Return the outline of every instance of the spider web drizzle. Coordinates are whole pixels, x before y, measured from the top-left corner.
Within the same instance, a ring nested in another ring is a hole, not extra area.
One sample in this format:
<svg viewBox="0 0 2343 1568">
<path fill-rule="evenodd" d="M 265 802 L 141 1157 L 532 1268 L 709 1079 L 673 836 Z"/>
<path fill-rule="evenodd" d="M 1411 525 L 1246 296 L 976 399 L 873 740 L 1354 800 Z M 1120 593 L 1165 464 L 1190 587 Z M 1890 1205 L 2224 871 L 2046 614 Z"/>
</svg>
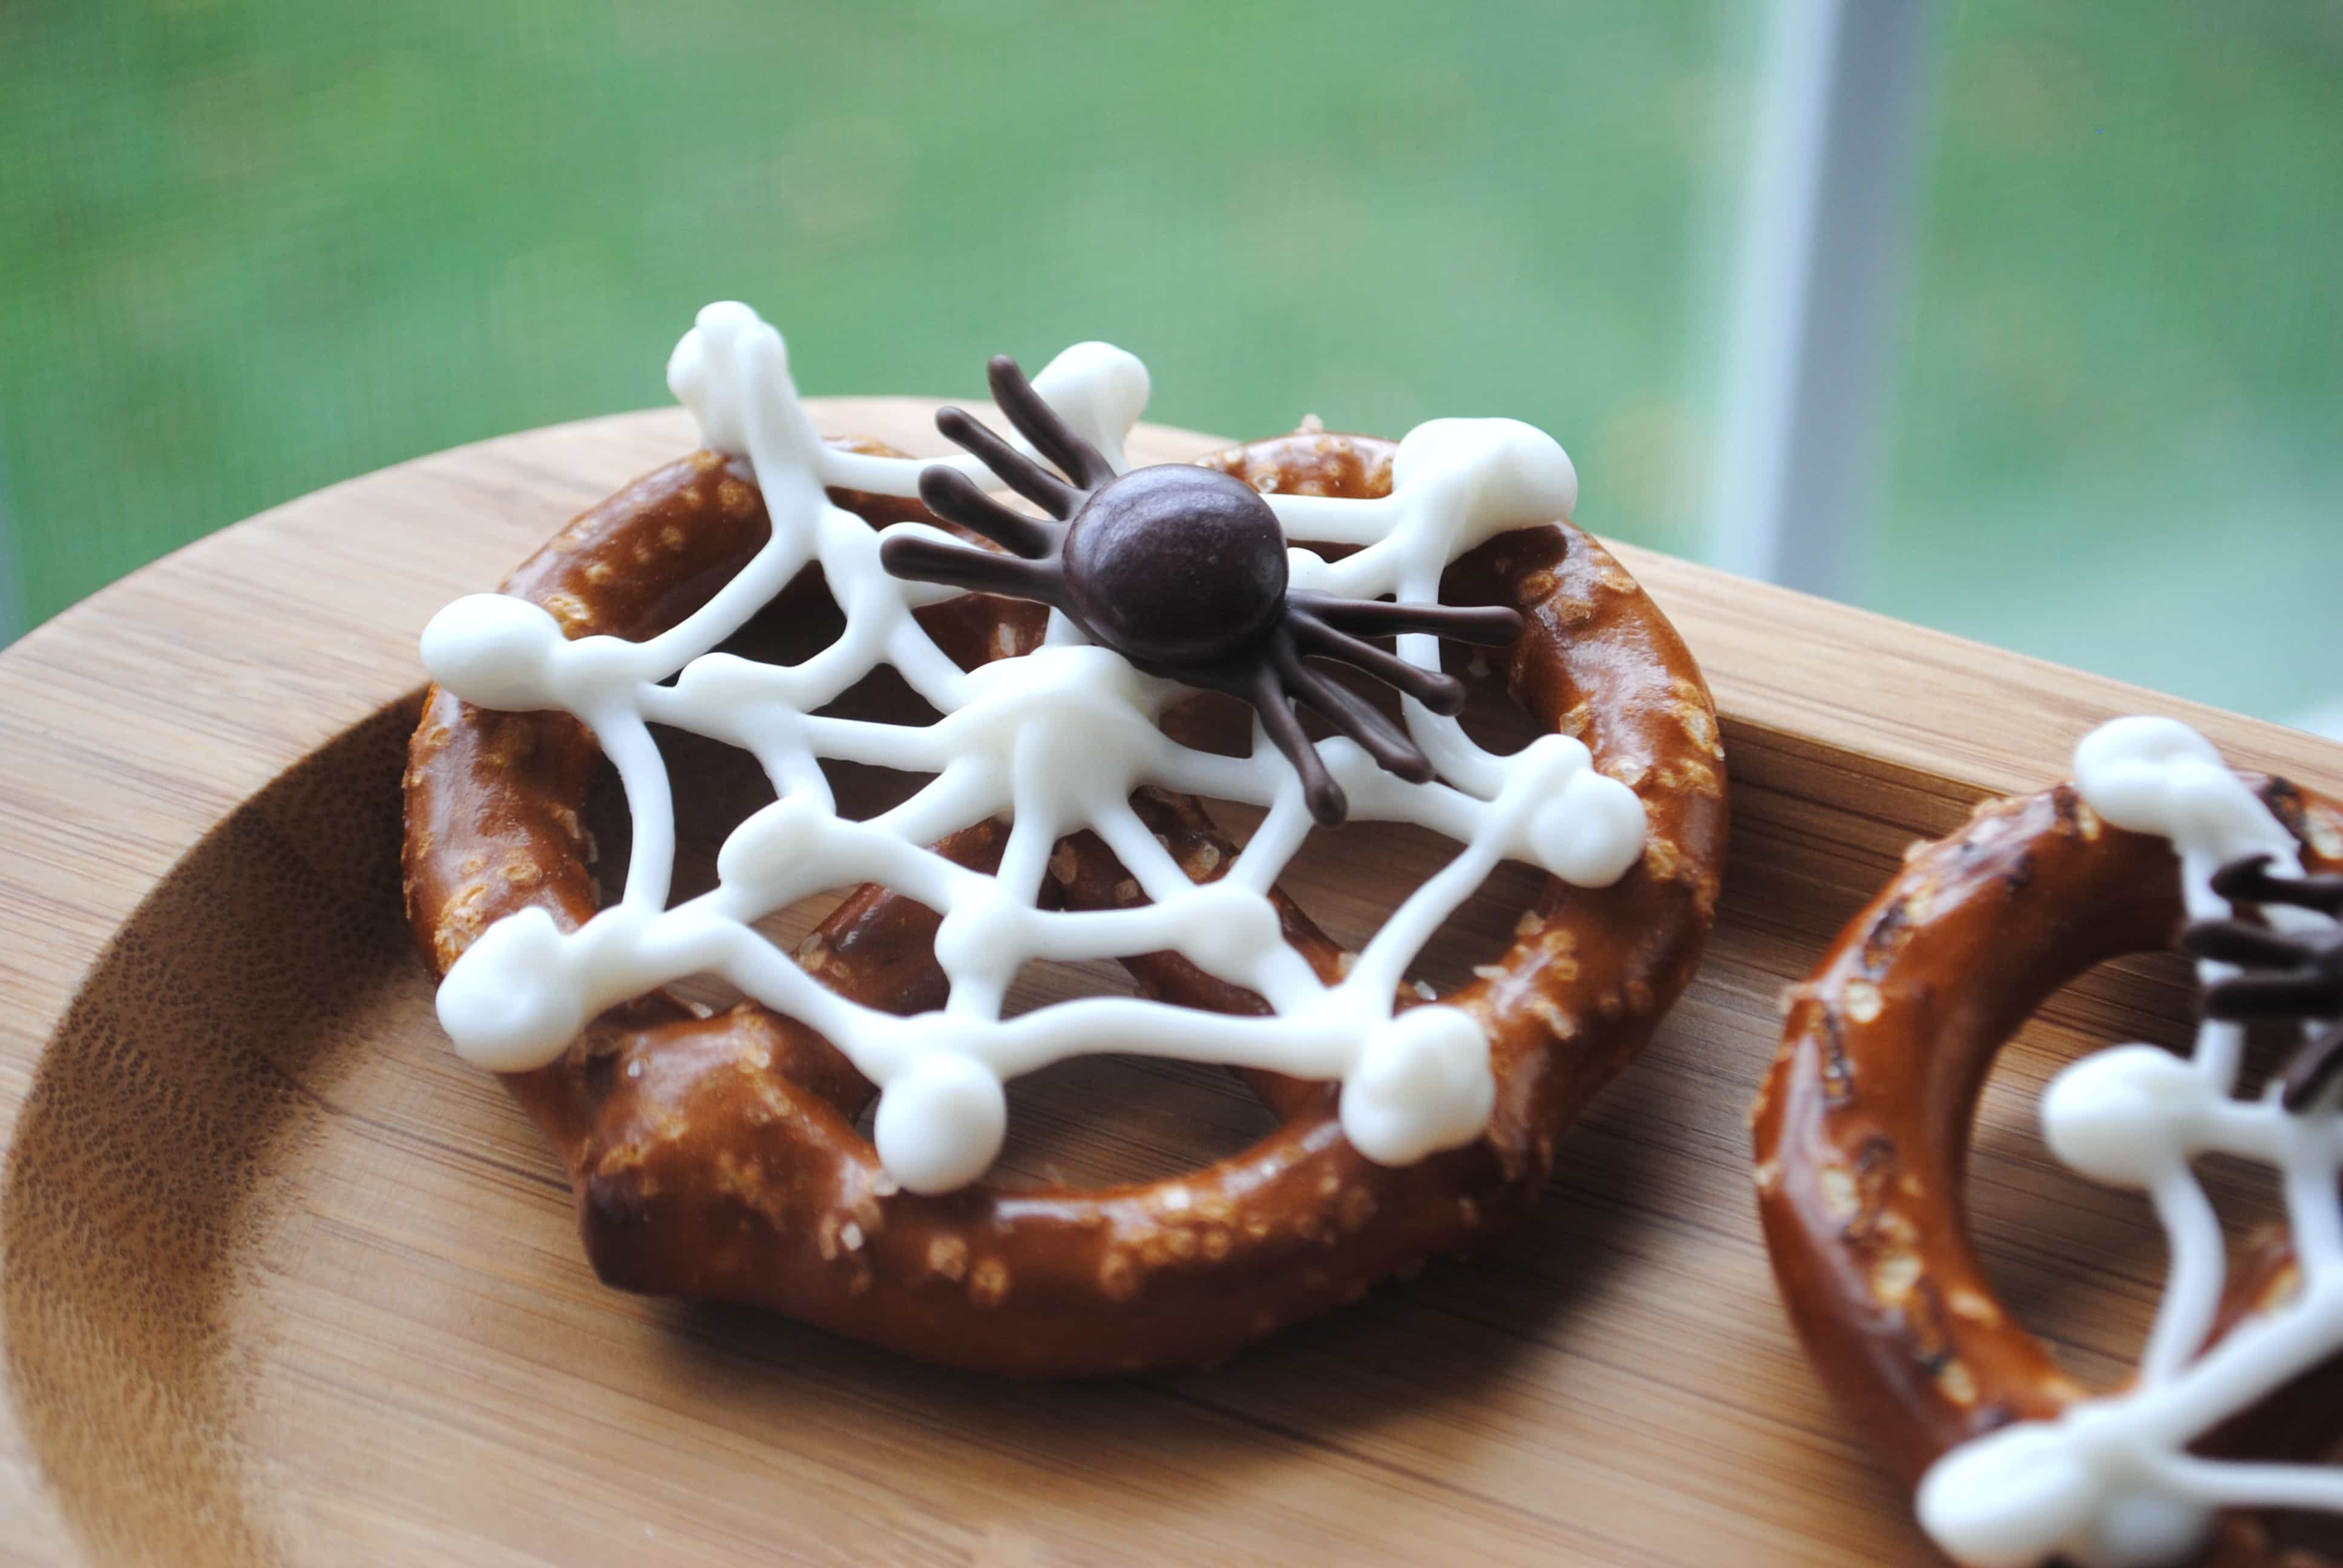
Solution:
<svg viewBox="0 0 2343 1568">
<path fill-rule="evenodd" d="M 425 659 L 449 689 L 490 707 L 562 709 L 589 726 L 620 775 L 636 832 L 622 899 L 572 934 L 536 909 L 500 920 L 449 971 L 440 1014 L 465 1055 L 503 1070 L 550 1061 L 604 1008 L 692 973 L 709 973 L 824 1034 L 881 1089 L 877 1141 L 890 1171 L 917 1191 L 943 1191 L 979 1175 L 1000 1144 L 1000 1081 L 1084 1051 L 1125 1050 L 1345 1081 L 1344 1127 L 1369 1156 L 1398 1164 L 1479 1135 L 1493 1091 L 1484 1036 L 1465 1013 L 1433 1006 L 1394 1015 L 1394 992 L 1425 942 L 1503 859 L 1523 859 L 1585 886 L 1614 881 L 1641 851 L 1644 811 L 1632 790 L 1592 770 L 1584 746 L 1555 734 L 1500 758 L 1411 700 L 1404 719 L 1443 778 L 1419 786 L 1395 779 L 1344 739 L 1320 745 L 1357 819 L 1416 822 L 1459 842 L 1455 858 L 1401 903 L 1337 984 L 1326 985 L 1283 937 L 1270 890 L 1312 826 L 1297 776 L 1255 726 L 1252 754 L 1235 759 L 1176 744 L 1156 722 L 1186 692 L 1081 639 L 1061 615 L 1035 652 L 964 671 L 930 638 L 911 612 L 958 593 L 893 578 L 879 566 L 880 541 L 899 531 L 949 537 L 918 523 L 880 531 L 828 501 L 827 486 L 908 497 L 929 462 L 844 453 L 822 444 L 798 402 L 779 337 L 744 307 L 714 306 L 678 348 L 669 377 L 713 447 L 748 463 L 772 519 L 771 539 L 701 610 L 641 643 L 598 636 L 567 642 L 541 610 L 497 595 L 458 601 L 426 631 Z M 1289 536 L 1362 547 L 1339 563 L 1292 551 L 1293 585 L 1363 598 L 1435 598 L 1443 567 L 1494 533 L 1568 514 L 1575 477 L 1551 438 L 1509 420 L 1452 420 L 1421 427 L 1401 447 L 1392 495 L 1373 501 L 1269 497 Z M 815 892 L 874 881 L 943 913 L 934 949 L 950 988 L 941 1012 L 899 1018 L 830 991 L 752 925 Z M 749 750 L 779 797 L 729 834 L 711 891 L 669 908 L 676 839 L 669 779 L 647 725 L 657 721 Z M 1235 1018 L 1131 998 L 1085 998 L 1002 1019 L 1008 987 L 1028 961 L 1115 959 L 1168 950 L 1270 1001 L 1272 1016 Z M 1145 369 L 1119 350 L 1093 343 L 1068 350 L 1036 379 L 1037 389 L 1122 472 L 1126 434 L 1145 403 Z M 1263 808 L 1262 823 L 1221 879 L 1194 883 L 1129 804 L 1146 784 Z M 820 566 L 846 619 L 837 641 L 796 666 L 769 666 L 712 651 L 808 566 Z M 1075 911 L 1036 907 L 1057 841 L 1086 829 L 1098 835 L 1151 900 L 1135 908 Z M 933 777 L 900 806 L 860 822 L 840 817 L 820 764 L 828 759 Z M 817 712 L 885 663 L 941 716 L 928 726 L 893 725 Z M 1011 824 L 996 873 L 981 874 L 925 846 L 1004 813 Z M 1402 658 L 1437 669 L 1435 638 L 1401 638 Z M 945 460 L 990 486 L 990 473 L 966 457 Z"/>
<path fill-rule="evenodd" d="M 2040 1109 L 2046 1140 L 2063 1162 L 2102 1182 L 2147 1192 L 2169 1243 L 2167 1283 L 2132 1388 L 2076 1404 L 2056 1422 L 2018 1423 L 1951 1451 L 1925 1479 L 1919 1501 L 1923 1523 L 1952 1555 L 1972 1563 L 2036 1563 L 2056 1550 L 2087 1563 L 2168 1564 L 2192 1556 L 2219 1508 L 2343 1509 L 2343 1473 L 2326 1465 L 2215 1460 L 2187 1451 L 2218 1427 L 2343 1351 L 2343 1118 L 2333 1086 L 2298 1111 L 2289 1111 L 2275 1081 L 2258 1100 L 2239 1098 L 2245 1026 L 2207 1018 L 2187 1060 L 2146 1044 L 2120 1045 L 2077 1061 L 2052 1082 Z M 2298 845 L 2202 738 L 2172 720 L 2133 719 L 2102 727 L 2078 747 L 2076 777 L 2087 803 L 2116 826 L 2169 838 L 2179 855 L 2184 904 L 2192 921 L 2229 915 L 2212 881 L 2225 862 L 2267 854 L 2278 877 L 2301 875 Z M 2193 1163 L 2217 1151 L 2270 1167 L 2279 1187 L 2297 1261 L 2297 1283 L 2209 1344 L 2227 1282 L 2227 1252 L 2219 1217 Z M 2278 931 L 2314 935 L 2335 928 L 2325 914 L 2273 903 L 2262 911 Z M 2209 960 L 2197 966 L 2207 988 L 2240 972 Z"/>
</svg>

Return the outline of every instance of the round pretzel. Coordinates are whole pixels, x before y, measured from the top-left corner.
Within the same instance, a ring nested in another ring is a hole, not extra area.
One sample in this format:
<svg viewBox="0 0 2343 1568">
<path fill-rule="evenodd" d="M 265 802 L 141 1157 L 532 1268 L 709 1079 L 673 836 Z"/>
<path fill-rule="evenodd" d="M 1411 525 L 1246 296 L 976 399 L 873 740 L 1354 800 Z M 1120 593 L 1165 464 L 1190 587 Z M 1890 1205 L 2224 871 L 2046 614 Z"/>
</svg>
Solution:
<svg viewBox="0 0 2343 1568">
<path fill-rule="evenodd" d="M 1985 802 L 1964 829 L 1942 841 L 1915 846 L 1901 873 L 1845 927 L 1826 957 L 1790 1000 L 1784 1047 L 1753 1113 L 1760 1209 L 1775 1274 L 1810 1357 L 1842 1408 L 1909 1485 L 1954 1448 L 2019 1421 L 2049 1420 L 2089 1395 L 2004 1308 L 1981 1269 L 1969 1235 L 1963 1181 L 1976 1105 L 1997 1052 L 2056 990 L 2108 958 L 2169 948 L 2183 919 L 2178 858 L 2167 839 L 2105 822 L 2070 783 L 2035 795 Z M 2217 1431 L 2203 1451 L 2231 1458 L 2316 1455 L 2343 1435 L 2343 1360 L 2332 1361 Z M 2343 808 L 2278 779 L 2238 776 L 2299 844 L 2306 874 L 2343 866 Z M 2292 1292 L 2297 1271 L 2282 1231 L 2265 1234 L 2235 1259 L 2213 1339 Z M 2313 1568 L 2318 1559 L 2277 1548 L 2251 1514 L 2225 1512 L 2199 1561 L 2223 1568 Z"/>
<path fill-rule="evenodd" d="M 1565 524 L 1497 537 L 1448 569 L 1444 602 L 1518 605 L 1530 630 L 1489 661 L 1541 725 L 1582 738 L 1601 770 L 1635 789 L 1649 815 L 1644 859 L 1612 887 L 1588 891 L 1550 879 L 1502 960 L 1445 1000 L 1479 1020 L 1490 1039 L 1498 1100 L 1483 1138 L 1401 1169 L 1368 1161 L 1342 1136 L 1331 1085 L 1245 1073 L 1282 1124 L 1252 1149 L 1189 1176 L 1100 1191 L 1017 1190 L 983 1183 L 935 1198 L 899 1190 L 855 1125 L 874 1089 L 809 1029 L 750 1001 L 710 1017 L 660 991 L 608 1013 L 551 1066 L 503 1078 L 565 1159 L 588 1254 L 606 1282 L 643 1292 L 750 1302 L 936 1362 L 1051 1376 L 1221 1361 L 1250 1340 L 1327 1309 L 1434 1253 L 1464 1253 L 1516 1221 L 1547 1180 L 1557 1136 L 1590 1095 L 1639 1050 L 1694 968 L 1716 901 L 1725 832 L 1725 778 L 1713 707 L 1695 665 L 1668 622 L 1598 543 Z M 413 932 L 439 975 L 495 920 L 534 904 L 573 930 L 598 908 L 581 814 L 598 755 L 585 729 L 563 714 L 479 710 L 435 688 L 412 742 L 407 784 L 406 890 Z M 763 543 L 769 527 L 754 486 L 704 451 L 645 477 L 578 518 L 504 585 L 550 610 L 568 635 L 653 636 L 699 605 Z M 863 1003 L 907 1014 L 940 1006 L 946 984 L 930 951 L 936 914 L 874 885 L 850 895 L 800 950 L 819 980 Z M 1262 488 L 1366 498 L 1390 490 L 1392 443 L 1309 432 L 1235 448 L 1206 461 Z M 920 612 L 931 637 L 965 665 L 1026 652 L 1041 640 L 1042 607 L 970 594 Z M 1208 879 L 1236 853 L 1195 799 L 1147 789 L 1137 807 L 1191 874 Z M 1127 960 L 1144 994 L 1182 1006 L 1259 1013 L 1265 1004 L 1172 954 Z M 1055 894 L 1068 909 L 1112 908 L 1127 875 L 1094 837 L 1065 839 L 1051 861 Z M 1284 935 L 1331 981 L 1346 956 L 1281 893 Z M 930 515 L 920 503 L 833 489 L 832 499 L 877 526 Z M 971 866 L 998 855 L 1004 830 L 985 822 L 938 847 Z M 783 604 L 823 591 L 811 571 L 783 594 Z"/>
</svg>

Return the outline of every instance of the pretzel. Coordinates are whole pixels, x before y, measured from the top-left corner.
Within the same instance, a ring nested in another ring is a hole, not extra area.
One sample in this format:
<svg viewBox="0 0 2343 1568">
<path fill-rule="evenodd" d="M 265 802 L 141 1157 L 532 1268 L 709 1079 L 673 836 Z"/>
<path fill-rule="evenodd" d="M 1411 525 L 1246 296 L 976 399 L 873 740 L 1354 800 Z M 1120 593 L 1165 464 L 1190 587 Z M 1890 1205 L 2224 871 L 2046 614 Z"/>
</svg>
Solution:
<svg viewBox="0 0 2343 1568">
<path fill-rule="evenodd" d="M 1544 728 L 1582 738 L 1602 774 L 1630 785 L 1646 814 L 1643 852 L 1611 885 L 1590 890 L 1550 879 L 1502 959 L 1441 1002 L 1482 1026 L 1495 1088 L 1484 1131 L 1413 1162 L 1370 1160 L 1346 1134 L 1335 1086 L 1253 1067 L 1242 1074 L 1282 1123 L 1252 1148 L 1191 1175 L 1091 1191 L 974 1184 L 932 1194 L 907 1189 L 857 1128 L 875 1085 L 813 1028 L 751 1000 L 708 1017 L 662 990 L 612 1007 L 549 1064 L 501 1076 L 565 1161 L 588 1256 L 605 1282 L 635 1292 L 754 1304 L 931 1362 L 1007 1373 L 1069 1376 L 1222 1361 L 1248 1342 L 1342 1302 L 1432 1255 L 1469 1253 L 1520 1219 L 1552 1171 L 1556 1139 L 1586 1099 L 1640 1050 L 1694 969 L 1715 906 L 1725 834 L 1724 778 L 1713 709 L 1695 666 L 1668 623 L 1601 546 L 1565 522 L 1497 536 L 1453 562 L 1439 585 L 1446 604 L 1518 606 L 1528 633 L 1489 660 L 1508 691 Z M 413 739 L 407 781 L 407 906 L 418 947 L 442 977 L 499 921 L 535 909 L 573 933 L 598 910 L 582 810 L 598 763 L 595 740 L 567 714 L 485 710 L 435 687 Z M 771 530 L 763 498 L 738 464 L 705 450 L 642 477 L 579 518 L 510 577 L 504 592 L 549 609 L 567 635 L 649 638 L 683 619 L 755 557 Z M 936 910 L 874 884 L 852 893 L 804 942 L 800 961 L 834 994 L 893 1015 L 931 1014 L 947 1001 Z M 1395 448 L 1390 441 L 1309 431 L 1232 448 L 1202 462 L 1262 491 L 1352 498 L 1390 495 Z M 918 611 L 924 632 L 962 666 L 1032 656 L 1047 623 L 1039 605 L 971 593 Z M 1148 788 L 1131 808 L 1176 862 L 1200 884 L 1225 876 L 1241 853 L 1192 796 Z M 1047 894 L 1069 912 L 1132 905 L 1132 871 L 1093 834 L 1064 836 L 1049 852 Z M 1217 1014 L 1265 1015 L 1264 1000 L 1174 951 L 1126 959 L 1143 997 Z M 1272 894 L 1282 938 L 1331 985 L 1353 960 L 1281 892 Z M 831 487 L 829 499 L 877 527 L 935 518 L 920 501 Z M 1011 831 L 989 819 L 946 837 L 937 851 L 972 869 L 996 865 Z M 786 625 L 820 604 L 824 586 L 810 569 L 784 588 L 765 620 Z M 872 442 L 830 442 L 832 452 L 890 456 Z M 1395 1015 L 1427 1004 L 1410 990 Z"/>
<path fill-rule="evenodd" d="M 2205 956 L 2284 946 L 2262 921 L 2306 920 L 2284 905 L 2343 864 L 2343 805 L 2278 779 L 2230 772 L 2205 741 L 2170 720 L 2124 719 L 2101 729 L 2077 749 L 2077 783 L 1981 805 L 1963 830 L 1912 849 L 1901 872 L 1847 927 L 1789 1004 L 1783 1050 L 1754 1111 L 1757 1182 L 1765 1236 L 1788 1310 L 1822 1378 L 1868 1442 L 1916 1492 L 1923 1524 L 1965 1563 L 2205 1562 L 2228 1568 L 2317 1562 L 2273 1544 L 2243 1503 L 2307 1505 L 2340 1496 L 2335 1475 L 2298 1466 L 2255 1476 L 2224 1461 L 2320 1454 L 2343 1431 L 2343 1289 L 2331 1258 L 2306 1270 L 2282 1231 L 2261 1237 L 2229 1262 L 2225 1294 L 2176 1280 L 2134 1386 L 2097 1397 L 2065 1374 L 1998 1301 L 1971 1246 L 1962 1181 L 1976 1104 L 1997 1051 L 2056 989 L 2107 958 L 2166 948 L 2189 916 L 2188 950 Z M 2234 1097 L 2240 1015 L 2302 986 L 2289 980 L 2232 999 L 2216 983 L 2193 1061 L 2142 1045 L 2107 1050 L 2068 1068 L 2043 1099 L 2053 1151 L 2098 1180 L 2150 1189 L 2194 1279 L 2221 1282 L 2219 1224 L 2185 1161 L 2212 1146 L 2284 1166 L 2286 1139 L 2315 1133 L 2343 1141 L 2318 1040 L 2259 1102 Z M 2237 1362 L 2218 1353 L 2310 1336 L 2279 1387 L 2228 1383 Z M 2335 1227 L 2333 1164 L 2288 1192 L 2296 1226 Z M 2243 940 L 2226 920 L 2231 896 L 2258 916 Z M 2178 1400 L 2221 1419 L 2177 1423 Z M 2283 877 L 2250 875 L 2275 857 Z"/>
</svg>

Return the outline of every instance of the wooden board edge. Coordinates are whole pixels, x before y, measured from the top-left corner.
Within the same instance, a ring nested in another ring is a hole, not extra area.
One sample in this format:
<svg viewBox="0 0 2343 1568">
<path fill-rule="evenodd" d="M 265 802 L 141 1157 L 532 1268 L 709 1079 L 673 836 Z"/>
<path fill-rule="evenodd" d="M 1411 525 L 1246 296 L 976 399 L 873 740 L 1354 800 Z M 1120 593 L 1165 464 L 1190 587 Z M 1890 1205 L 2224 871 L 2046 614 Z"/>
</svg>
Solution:
<svg viewBox="0 0 2343 1568">
<path fill-rule="evenodd" d="M 147 890 L 231 809 L 331 738 L 401 699 L 419 683 L 413 638 L 429 607 L 495 579 L 461 507 L 463 497 L 506 493 L 548 526 L 690 438 L 687 416 L 663 410 L 602 417 L 482 441 L 352 479 L 261 514 L 132 574 L 0 651 L 0 1139 L 12 1131 L 39 1055 L 89 962 Z M 1982 795 L 2038 787 L 2064 775 L 2074 741 L 2095 722 L 2125 711 L 2164 711 L 2199 726 L 2237 763 L 2343 789 L 2343 745 L 1622 545 L 1617 552 L 1676 623 L 1704 664 L 1725 715 L 1740 811 L 1761 810 L 1768 792 L 1870 812 L 1873 830 L 1940 831 Z M 0 1503 L 28 1561 L 71 1559 L 13 1416 L 0 1405 Z M 882 434 L 910 450 L 936 450 L 927 398 L 813 399 L 823 428 Z M 186 658 L 144 665 L 168 681 L 232 681 L 233 690 L 190 690 L 148 706 L 107 702 L 106 680 L 139 668 L 141 632 L 174 638 Z M 255 621 L 252 607 L 291 582 L 304 583 L 327 612 L 323 618 Z M 96 806 L 139 812 L 136 830 L 93 846 L 64 829 Z M 1143 449 L 1163 460 L 1226 444 L 1196 431 L 1148 427 Z M 378 514 L 415 531 L 394 541 L 365 537 Z M 322 626 L 339 627 L 349 646 L 320 660 Z M 239 730 L 236 715 L 266 709 L 283 721 Z M 1961 715 L 1957 745 L 1926 719 Z M 410 492 L 447 498 L 453 509 L 436 514 Z M 229 625 L 244 640 L 230 651 L 213 644 Z M 362 558 L 338 578 L 330 567 L 348 553 Z M 498 530 L 498 553 L 526 534 Z"/>
</svg>

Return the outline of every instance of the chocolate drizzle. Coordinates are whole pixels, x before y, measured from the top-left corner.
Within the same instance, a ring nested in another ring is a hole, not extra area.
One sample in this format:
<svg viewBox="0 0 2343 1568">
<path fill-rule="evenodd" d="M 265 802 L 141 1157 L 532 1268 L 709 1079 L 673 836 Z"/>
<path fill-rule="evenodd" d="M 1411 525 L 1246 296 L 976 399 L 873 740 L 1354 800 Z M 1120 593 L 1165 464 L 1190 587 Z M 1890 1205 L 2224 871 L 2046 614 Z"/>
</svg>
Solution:
<svg viewBox="0 0 2343 1568">
<path fill-rule="evenodd" d="M 1409 663 L 1365 638 L 1422 632 L 1483 647 L 1511 644 L 1523 628 L 1513 609 L 1355 599 L 1289 588 L 1285 538 L 1274 512 L 1250 485 L 1216 470 L 1180 463 L 1144 467 L 1121 476 L 1036 393 L 1012 357 L 997 356 L 989 363 L 990 387 L 1009 421 L 1059 473 L 1051 473 L 963 410 L 949 407 L 936 415 L 939 431 L 985 463 L 1009 487 L 1049 514 L 1039 519 L 1003 508 L 958 470 L 932 466 L 920 476 L 920 497 L 937 515 L 999 544 L 1007 554 L 906 535 L 887 539 L 880 562 L 895 577 L 1041 601 L 1065 613 L 1087 636 L 1149 673 L 1245 699 L 1301 777 L 1311 812 L 1323 825 L 1342 821 L 1348 803 L 1302 729 L 1295 705 L 1308 706 L 1396 777 L 1421 783 L 1434 776 L 1431 761 L 1398 723 L 1305 659 L 1316 656 L 1348 665 L 1447 716 L 1462 710 L 1466 691 L 1453 677 Z"/>
<path fill-rule="evenodd" d="M 2230 920 L 2195 922 L 2182 934 L 2181 948 L 2195 958 L 2233 964 L 2247 971 L 2207 987 L 2205 1007 L 2207 1017 L 2233 1020 L 2338 1020 L 2310 1039 L 2290 1058 L 2282 1074 L 2282 1101 L 2290 1111 L 2307 1109 L 2343 1071 L 2343 928 L 2306 935 L 2281 933 L 2254 920 Z M 2236 905 L 2280 904 L 2343 917 L 2343 877 L 2324 874 L 2292 878 L 2271 876 L 2268 856 L 2255 856 L 2224 865 L 2212 879 L 2213 891 Z"/>
</svg>

